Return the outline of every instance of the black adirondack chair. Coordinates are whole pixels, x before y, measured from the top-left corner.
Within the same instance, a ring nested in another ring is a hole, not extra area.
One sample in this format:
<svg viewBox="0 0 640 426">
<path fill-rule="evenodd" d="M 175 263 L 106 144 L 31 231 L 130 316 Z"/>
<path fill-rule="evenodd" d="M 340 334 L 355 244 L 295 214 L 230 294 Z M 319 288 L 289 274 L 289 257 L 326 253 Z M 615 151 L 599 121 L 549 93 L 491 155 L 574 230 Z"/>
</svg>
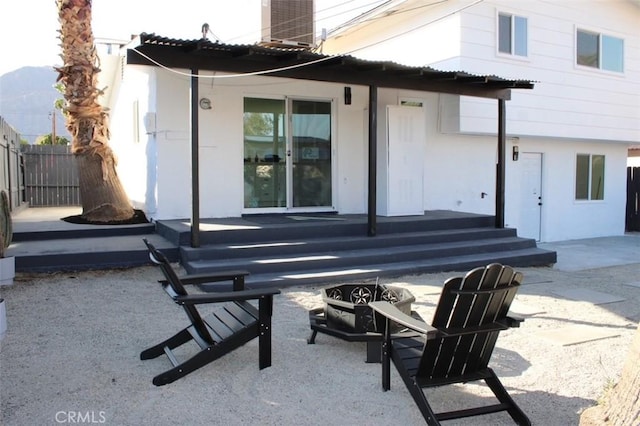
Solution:
<svg viewBox="0 0 640 426">
<path fill-rule="evenodd" d="M 385 331 L 382 353 L 382 386 L 385 391 L 390 389 L 390 357 L 428 425 L 440 425 L 440 421 L 506 411 L 519 425 L 530 425 L 530 421 L 510 396 L 494 372 L 488 365 L 500 331 L 518 326 L 522 319 L 508 314 L 511 303 L 524 276 L 510 267 L 496 264 L 470 270 L 464 277 L 449 278 L 444 285 L 432 324 L 428 325 L 405 314 L 387 302 L 370 302 L 375 314 L 385 316 L 386 330 L 390 330 L 389 323 L 393 321 L 405 327 L 404 331 L 393 335 Z M 435 413 L 422 389 L 484 380 L 494 394 L 498 401 L 492 405 Z"/>
<path fill-rule="evenodd" d="M 159 265 L 165 277 L 160 283 L 162 287 L 177 304 L 183 307 L 192 324 L 168 339 L 143 351 L 140 356 L 141 360 L 153 359 L 165 353 L 174 367 L 153 378 L 153 385 L 160 386 L 170 383 L 221 357 L 257 337 L 259 338 L 259 369 L 271 366 L 271 320 L 273 305 L 273 296 L 281 292 L 276 289 L 244 290 L 244 277 L 249 273 L 245 271 L 226 271 L 221 273 L 180 277 L 174 271 L 165 255 L 144 239 L 149 251 L 152 262 Z M 232 280 L 234 291 L 189 294 L 184 285 L 193 285 Z M 171 350 L 193 340 L 201 350 L 186 361 L 179 362 Z M 203 318 L 198 310 L 198 306 L 216 304 L 212 313 Z M 258 307 L 254 306 L 249 300 L 258 300 Z"/>
</svg>

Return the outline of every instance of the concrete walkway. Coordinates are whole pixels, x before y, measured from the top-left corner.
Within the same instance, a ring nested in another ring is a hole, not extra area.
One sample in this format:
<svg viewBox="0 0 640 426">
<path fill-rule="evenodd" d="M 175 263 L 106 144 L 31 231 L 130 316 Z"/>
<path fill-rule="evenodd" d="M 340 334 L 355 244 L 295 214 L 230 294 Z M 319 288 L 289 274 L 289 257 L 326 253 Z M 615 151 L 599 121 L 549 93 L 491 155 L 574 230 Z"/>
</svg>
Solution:
<svg viewBox="0 0 640 426">
<path fill-rule="evenodd" d="M 634 233 L 628 233 L 622 236 L 607 237 L 573 240 L 549 243 L 538 243 L 538 247 L 549 250 L 557 251 L 557 262 L 553 269 L 564 271 L 575 271 L 636 263 L 640 263 L 640 233 Z"/>
</svg>

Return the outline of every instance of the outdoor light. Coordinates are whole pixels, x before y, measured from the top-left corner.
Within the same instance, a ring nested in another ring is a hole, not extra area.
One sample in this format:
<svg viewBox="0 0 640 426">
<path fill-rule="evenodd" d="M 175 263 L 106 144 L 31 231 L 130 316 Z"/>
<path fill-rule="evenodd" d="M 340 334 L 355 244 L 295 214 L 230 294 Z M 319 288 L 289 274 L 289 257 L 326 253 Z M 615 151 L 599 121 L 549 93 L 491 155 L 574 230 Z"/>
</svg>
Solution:
<svg viewBox="0 0 640 426">
<path fill-rule="evenodd" d="M 347 86 L 345 87 L 344 88 L 344 104 L 347 105 L 351 105 L 351 87 Z"/>
<path fill-rule="evenodd" d="M 512 157 L 513 161 L 518 161 L 519 155 L 519 147 L 516 145 L 513 146 Z"/>
</svg>

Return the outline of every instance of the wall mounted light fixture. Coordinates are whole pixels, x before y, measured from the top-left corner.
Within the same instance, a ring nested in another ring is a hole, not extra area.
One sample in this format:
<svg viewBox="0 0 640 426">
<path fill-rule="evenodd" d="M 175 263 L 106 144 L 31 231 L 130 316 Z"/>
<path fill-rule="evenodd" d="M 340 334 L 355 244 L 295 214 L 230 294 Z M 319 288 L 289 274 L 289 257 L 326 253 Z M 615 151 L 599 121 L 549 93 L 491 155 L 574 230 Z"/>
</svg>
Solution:
<svg viewBox="0 0 640 426">
<path fill-rule="evenodd" d="M 519 148 L 516 144 L 515 146 L 514 144 L 512 152 L 512 157 L 513 161 L 518 161 L 519 155 Z"/>
</svg>

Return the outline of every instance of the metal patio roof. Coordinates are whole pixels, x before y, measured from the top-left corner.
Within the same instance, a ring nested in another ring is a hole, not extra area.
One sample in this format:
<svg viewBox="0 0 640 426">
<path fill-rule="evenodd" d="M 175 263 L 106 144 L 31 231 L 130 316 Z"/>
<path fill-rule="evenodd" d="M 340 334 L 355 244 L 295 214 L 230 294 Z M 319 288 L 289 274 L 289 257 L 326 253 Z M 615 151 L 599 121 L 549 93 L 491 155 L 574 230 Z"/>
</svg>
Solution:
<svg viewBox="0 0 640 426">
<path fill-rule="evenodd" d="M 186 40 L 169 38 L 153 34 L 141 33 L 138 45 L 130 45 L 127 54 L 127 63 L 206 71 L 216 71 L 232 73 L 255 73 L 270 76 L 348 84 L 456 94 L 497 99 L 510 99 L 510 89 L 532 89 L 534 85 L 532 81 L 507 79 L 492 75 L 476 75 L 460 71 L 441 71 L 428 67 L 407 66 L 390 61 L 370 61 L 347 55 L 326 55 L 295 47 L 275 47 L 256 45 L 239 45 L 225 44 L 204 39 Z"/>
</svg>

